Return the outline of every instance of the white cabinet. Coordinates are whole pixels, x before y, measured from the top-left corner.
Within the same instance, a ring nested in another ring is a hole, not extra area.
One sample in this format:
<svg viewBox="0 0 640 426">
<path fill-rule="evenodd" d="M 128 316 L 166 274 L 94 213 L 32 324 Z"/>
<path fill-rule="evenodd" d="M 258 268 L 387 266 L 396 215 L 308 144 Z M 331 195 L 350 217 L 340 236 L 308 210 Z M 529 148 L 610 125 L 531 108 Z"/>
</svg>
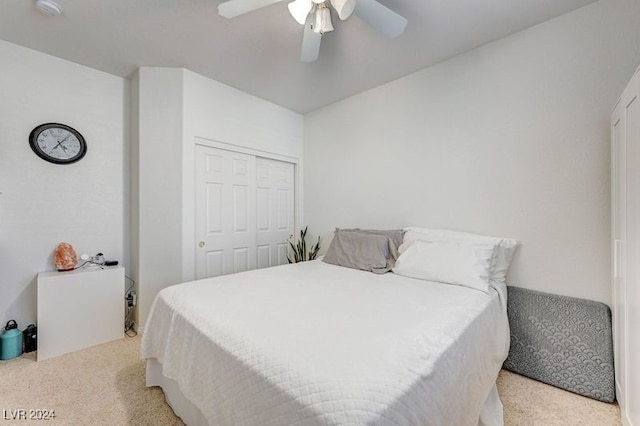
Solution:
<svg viewBox="0 0 640 426">
<path fill-rule="evenodd" d="M 612 280 L 613 293 L 612 298 L 615 366 L 616 380 L 616 396 L 620 405 L 623 423 L 627 425 L 640 425 L 640 348 L 640 334 L 637 329 L 640 324 L 640 68 L 621 96 L 613 111 L 611 124 L 612 154 Z"/>
<path fill-rule="evenodd" d="M 82 269 L 66 272 L 44 272 L 37 275 L 37 312 L 38 342 L 37 357 L 38 361 L 124 337 L 124 295 L 125 289 L 124 268 L 119 267 L 95 268 Z"/>
</svg>

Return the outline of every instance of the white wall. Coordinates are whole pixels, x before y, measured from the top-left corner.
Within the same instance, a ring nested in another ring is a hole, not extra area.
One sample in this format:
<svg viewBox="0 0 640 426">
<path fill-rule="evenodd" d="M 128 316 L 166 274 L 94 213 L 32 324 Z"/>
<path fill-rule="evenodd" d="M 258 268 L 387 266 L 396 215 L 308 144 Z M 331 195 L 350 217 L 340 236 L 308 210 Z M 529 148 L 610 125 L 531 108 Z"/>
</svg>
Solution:
<svg viewBox="0 0 640 426">
<path fill-rule="evenodd" d="M 515 259 L 508 282 L 515 285 L 606 302 L 610 302 L 609 255 L 609 115 L 612 107 L 640 60 L 640 2 L 632 0 L 604 0 L 372 90 L 306 115 L 304 124 L 305 192 L 305 219 L 312 232 L 325 235 L 325 250 L 333 227 L 370 227 L 393 228 L 411 225 L 451 229 L 518 238 L 523 244 Z"/>
<path fill-rule="evenodd" d="M 155 296 L 163 287 L 181 282 L 181 201 L 182 175 L 181 164 L 183 109 L 183 70 L 175 68 L 162 68 L 142 67 L 132 79 L 132 122 L 137 123 L 132 128 L 132 234 L 133 272 L 138 294 L 138 319 L 145 320 Z"/>
<path fill-rule="evenodd" d="M 0 322 L 3 326 L 8 319 L 16 319 L 21 329 L 36 320 L 36 277 L 38 272 L 53 269 L 52 256 L 57 243 L 64 241 L 72 244 L 78 254 L 103 252 L 108 258 L 124 261 L 125 221 L 128 205 L 125 201 L 128 140 L 128 129 L 125 123 L 128 114 L 129 88 L 127 80 L 53 57 L 0 40 L 0 193 L 0 264 Z M 47 122 L 58 122 L 72 126 L 85 136 L 88 147 L 87 154 L 80 162 L 69 165 L 55 165 L 42 160 L 34 154 L 28 143 L 29 132 L 36 126 Z"/>
<path fill-rule="evenodd" d="M 302 152 L 303 119 L 301 115 L 233 88 L 183 69 L 142 67 L 134 79 L 134 101 L 139 103 L 134 112 L 134 122 L 137 118 L 139 128 L 134 136 L 134 160 L 139 166 L 133 178 L 132 220 L 134 251 L 138 253 L 137 268 L 139 295 L 139 323 L 143 326 L 156 293 L 166 286 L 195 279 L 194 173 L 195 143 L 197 138 L 240 148 L 247 148 L 299 160 Z"/>
</svg>

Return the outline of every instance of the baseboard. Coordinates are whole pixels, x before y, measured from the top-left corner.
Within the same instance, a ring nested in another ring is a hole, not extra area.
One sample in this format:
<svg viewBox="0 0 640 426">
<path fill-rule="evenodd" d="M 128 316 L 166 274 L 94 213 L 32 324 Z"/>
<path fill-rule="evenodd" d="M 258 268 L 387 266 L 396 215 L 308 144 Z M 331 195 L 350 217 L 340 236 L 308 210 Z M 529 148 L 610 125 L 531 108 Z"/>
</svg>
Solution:
<svg viewBox="0 0 640 426">
<path fill-rule="evenodd" d="M 616 377 L 615 382 L 615 384 L 616 400 L 621 407 L 625 405 L 626 402 L 624 396 L 618 381 Z"/>
</svg>

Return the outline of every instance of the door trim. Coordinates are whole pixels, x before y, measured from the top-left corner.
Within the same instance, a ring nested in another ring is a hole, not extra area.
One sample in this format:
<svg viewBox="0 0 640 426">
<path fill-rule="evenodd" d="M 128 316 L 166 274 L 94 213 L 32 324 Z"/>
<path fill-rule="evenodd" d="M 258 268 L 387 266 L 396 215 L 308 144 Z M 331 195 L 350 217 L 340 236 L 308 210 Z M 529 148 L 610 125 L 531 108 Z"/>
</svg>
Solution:
<svg viewBox="0 0 640 426">
<path fill-rule="evenodd" d="M 195 145 L 201 145 L 233 152 L 251 155 L 258 157 L 266 158 L 285 162 L 292 163 L 296 165 L 300 163 L 300 161 L 297 157 L 293 157 L 262 150 L 256 149 L 238 145 L 200 137 L 195 137 Z"/>
</svg>

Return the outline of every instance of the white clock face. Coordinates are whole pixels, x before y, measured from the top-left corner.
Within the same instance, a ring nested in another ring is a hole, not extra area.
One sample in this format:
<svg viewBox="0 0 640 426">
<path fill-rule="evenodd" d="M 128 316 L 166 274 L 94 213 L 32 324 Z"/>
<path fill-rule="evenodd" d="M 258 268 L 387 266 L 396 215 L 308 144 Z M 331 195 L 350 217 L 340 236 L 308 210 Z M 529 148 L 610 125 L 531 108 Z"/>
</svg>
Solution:
<svg viewBox="0 0 640 426">
<path fill-rule="evenodd" d="M 35 128 L 31 133 L 29 137 L 30 144 L 33 150 L 38 156 L 47 161 L 58 164 L 69 164 L 80 160 L 86 153 L 87 148 L 86 143 L 81 134 L 74 129 L 66 125 L 54 123 L 46 123 Z"/>
<path fill-rule="evenodd" d="M 52 157 L 63 160 L 67 160 L 79 155 L 81 148 L 81 144 L 79 140 L 74 134 L 67 130 L 62 128 L 51 128 L 40 133 L 37 139 L 37 145 L 42 151 L 44 153 Z"/>
</svg>

